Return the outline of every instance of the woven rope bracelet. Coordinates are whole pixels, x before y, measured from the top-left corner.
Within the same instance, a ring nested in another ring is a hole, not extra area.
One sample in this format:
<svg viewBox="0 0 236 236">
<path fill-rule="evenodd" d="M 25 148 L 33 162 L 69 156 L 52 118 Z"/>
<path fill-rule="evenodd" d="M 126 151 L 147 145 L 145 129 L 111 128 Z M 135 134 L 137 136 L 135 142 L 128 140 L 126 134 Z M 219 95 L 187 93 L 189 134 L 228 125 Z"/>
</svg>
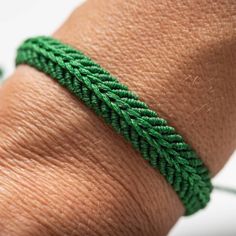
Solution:
<svg viewBox="0 0 236 236">
<path fill-rule="evenodd" d="M 175 129 L 167 124 L 167 121 L 159 117 L 156 112 L 148 108 L 147 104 L 139 100 L 137 96 L 110 74 L 89 58 L 79 51 L 52 38 L 43 36 L 26 40 L 23 44 L 19 47 L 16 60 L 16 65 L 23 64 L 27 64 L 50 76 L 75 95 L 100 116 L 120 134 L 122 134 L 143 157 L 146 160 L 165 177 L 175 190 L 186 209 L 185 215 L 189 215 L 194 213 L 200 209 L 205 207 L 210 198 L 212 186 L 208 170 L 198 156 L 184 140 L 182 136 L 176 133 Z"/>
</svg>

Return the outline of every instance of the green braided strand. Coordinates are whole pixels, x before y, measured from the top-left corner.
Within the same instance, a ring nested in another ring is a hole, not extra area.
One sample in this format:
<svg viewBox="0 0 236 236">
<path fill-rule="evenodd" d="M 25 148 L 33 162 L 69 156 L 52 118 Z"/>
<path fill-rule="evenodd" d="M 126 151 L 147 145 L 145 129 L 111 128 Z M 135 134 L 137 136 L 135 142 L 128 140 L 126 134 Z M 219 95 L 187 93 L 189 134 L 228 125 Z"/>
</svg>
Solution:
<svg viewBox="0 0 236 236">
<path fill-rule="evenodd" d="M 4 77 L 3 76 L 3 70 L 0 66 L 0 78 Z"/>
<path fill-rule="evenodd" d="M 34 67 L 52 77 L 78 97 L 88 106 L 92 109 L 117 131 L 130 141 L 135 149 L 139 151 L 146 160 L 163 175 L 172 186 L 180 198 L 186 209 L 186 215 L 192 214 L 198 210 L 205 207 L 209 199 L 212 188 L 209 173 L 207 169 L 197 155 L 183 139 L 180 135 L 176 133 L 175 129 L 167 124 L 167 121 L 159 117 L 156 112 L 152 110 L 124 85 L 93 61 L 79 51 L 52 38 L 48 37 L 37 37 L 26 41 L 19 47 L 16 60 L 16 64 L 27 64 Z"/>
</svg>

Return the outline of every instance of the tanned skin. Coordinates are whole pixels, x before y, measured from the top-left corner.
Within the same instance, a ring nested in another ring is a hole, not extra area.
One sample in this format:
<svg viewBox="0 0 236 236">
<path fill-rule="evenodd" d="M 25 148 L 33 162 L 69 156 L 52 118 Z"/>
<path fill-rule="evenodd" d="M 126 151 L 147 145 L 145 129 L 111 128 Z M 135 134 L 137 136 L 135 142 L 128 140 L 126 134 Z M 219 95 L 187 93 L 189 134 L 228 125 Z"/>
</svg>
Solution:
<svg viewBox="0 0 236 236">
<path fill-rule="evenodd" d="M 0 90 L 0 236 L 83 235 L 91 236 L 100 235 L 125 236 L 131 235 L 164 236 L 184 213 L 184 208 L 177 195 L 161 174 L 152 168 L 131 145 L 115 132 L 88 108 L 55 81 L 43 74 L 28 66 L 19 66 L 14 73 L 3 85 Z M 74 11 L 67 21 L 52 36 L 79 49 L 98 63 L 125 84 L 162 117 L 168 120 L 196 151 L 214 176 L 224 165 L 236 147 L 236 4 L 235 0 L 197 1 L 121 0 L 90 0 Z"/>
</svg>

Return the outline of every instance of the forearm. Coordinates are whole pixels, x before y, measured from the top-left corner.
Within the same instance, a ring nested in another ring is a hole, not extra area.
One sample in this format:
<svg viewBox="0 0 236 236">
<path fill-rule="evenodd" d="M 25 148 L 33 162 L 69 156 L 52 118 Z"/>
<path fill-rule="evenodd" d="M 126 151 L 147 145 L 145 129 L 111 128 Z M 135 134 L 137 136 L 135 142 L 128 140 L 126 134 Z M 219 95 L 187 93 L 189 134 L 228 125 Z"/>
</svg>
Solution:
<svg viewBox="0 0 236 236">
<path fill-rule="evenodd" d="M 0 185 L 3 191 L 0 202 L 1 231 L 3 235 L 39 235 L 43 234 L 62 235 L 66 234 L 86 235 L 164 235 L 182 214 L 184 210 L 176 194 L 161 175 L 147 164 L 122 137 L 118 135 L 90 110 L 50 78 L 26 66 L 21 66 L 4 85 L 0 94 L 0 167 Z M 235 59 L 233 37 L 230 33 L 233 26 L 229 6 L 219 4 L 224 11 L 217 12 L 218 7 L 211 7 L 206 18 L 206 6 L 183 6 L 169 2 L 168 6 L 163 3 L 146 5 L 142 1 L 130 3 L 122 1 L 91 1 L 74 12 L 68 21 L 53 35 L 71 45 L 78 48 L 116 76 L 164 118 L 168 119 L 196 150 L 212 172 L 216 173 L 224 164 L 235 146 L 236 95 L 235 73 L 233 63 Z M 221 18 L 227 19 L 221 25 Z"/>
</svg>

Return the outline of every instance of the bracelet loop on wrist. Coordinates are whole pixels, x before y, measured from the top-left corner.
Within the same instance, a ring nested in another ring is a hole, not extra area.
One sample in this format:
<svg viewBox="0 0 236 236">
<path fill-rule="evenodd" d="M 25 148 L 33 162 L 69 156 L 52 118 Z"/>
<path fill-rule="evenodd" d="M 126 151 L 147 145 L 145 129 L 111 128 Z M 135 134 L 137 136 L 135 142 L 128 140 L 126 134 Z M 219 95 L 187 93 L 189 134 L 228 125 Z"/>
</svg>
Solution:
<svg viewBox="0 0 236 236">
<path fill-rule="evenodd" d="M 189 215 L 194 213 L 200 209 L 205 207 L 210 198 L 212 186 L 208 170 L 192 148 L 186 143 L 181 135 L 176 133 L 175 129 L 168 125 L 167 121 L 159 116 L 156 112 L 150 109 L 147 104 L 139 100 L 138 96 L 129 90 L 128 87 L 122 84 L 108 72 L 81 52 L 50 37 L 41 36 L 27 40 L 19 47 L 16 60 L 16 64 L 27 64 L 48 75 L 57 81 L 75 95 L 113 127 L 115 131 L 124 136 L 143 157 L 156 169 L 162 174 L 175 190 L 186 209 L 185 214 Z"/>
</svg>

